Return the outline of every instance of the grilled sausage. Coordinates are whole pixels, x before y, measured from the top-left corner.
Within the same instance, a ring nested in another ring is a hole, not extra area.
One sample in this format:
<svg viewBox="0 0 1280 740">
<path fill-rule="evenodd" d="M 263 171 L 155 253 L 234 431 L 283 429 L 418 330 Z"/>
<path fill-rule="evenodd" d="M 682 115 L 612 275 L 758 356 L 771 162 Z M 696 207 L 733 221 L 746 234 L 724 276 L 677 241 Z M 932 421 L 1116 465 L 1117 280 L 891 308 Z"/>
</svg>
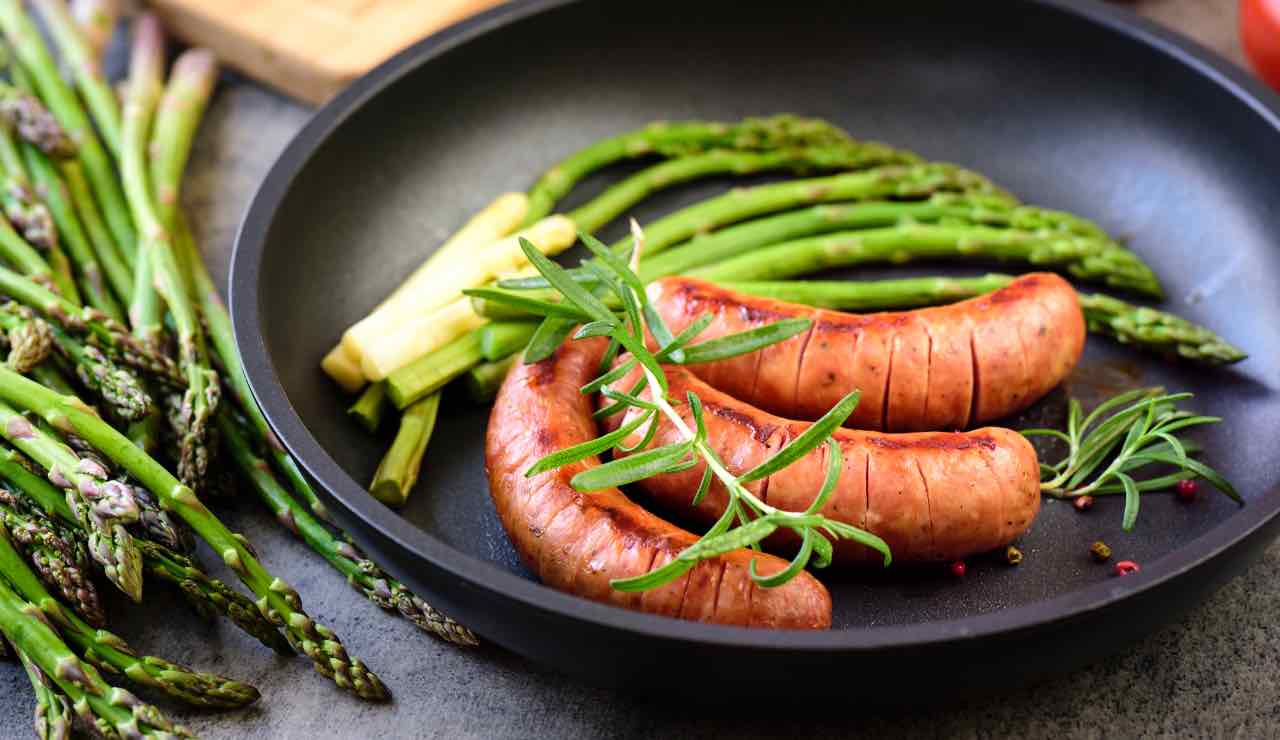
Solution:
<svg viewBox="0 0 1280 740">
<path fill-rule="evenodd" d="M 827 517 L 869 530 L 889 543 L 895 563 L 951 561 L 1008 544 L 1029 526 L 1039 510 L 1039 468 L 1035 450 L 1021 434 L 1002 428 L 984 428 L 969 432 L 885 433 L 840 429 L 833 435 L 844 458 L 837 487 L 821 511 Z M 692 391 L 702 402 L 709 443 L 731 473 L 739 475 L 765 461 L 811 425 L 770 415 L 709 386 L 682 367 L 668 366 L 669 399 L 684 399 Z M 750 485 L 749 490 L 770 505 L 788 511 L 804 511 L 820 490 L 826 473 L 828 451 L 824 444 L 776 474 Z M 668 510 L 686 513 L 704 524 L 717 520 L 727 504 L 727 493 L 717 481 L 697 507 L 691 502 L 704 470 L 701 464 L 689 470 L 652 477 L 637 484 Z M 835 543 L 835 560 L 844 564 L 881 563 L 879 554 L 851 540 Z M 656 447 L 679 440 L 674 425 L 665 418 L 650 445 Z M 766 547 L 793 550 L 795 534 L 783 531 Z M 692 429 L 695 425 L 687 401 L 674 406 Z M 634 408 L 609 419 L 612 427 L 640 412 Z M 625 390 L 636 379 L 638 370 L 616 384 Z M 626 444 L 635 446 L 642 434 L 638 430 Z"/>
<path fill-rule="evenodd" d="M 1065 379 L 1081 357 L 1086 327 L 1073 288 L 1054 273 L 1028 274 L 988 295 L 945 306 L 901 312 L 849 314 L 738 294 L 701 280 L 675 277 L 656 281 L 649 286 L 649 296 L 672 331 L 678 333 L 705 312 L 714 317 L 699 341 L 754 328 L 786 318 L 807 317 L 814 322 L 808 331 L 754 353 L 690 368 L 713 387 L 774 413 L 801 419 L 816 419 L 852 390 L 861 389 L 861 403 L 846 425 L 860 429 L 902 431 L 958 429 L 1007 416 L 1028 407 Z"/>
<path fill-rule="evenodd" d="M 486 464 L 492 499 L 501 522 L 520 555 L 537 576 L 549 586 L 598 601 L 666 616 L 741 626 L 807 629 L 827 629 L 831 620 L 831 600 L 824 586 L 805 572 L 778 588 L 761 588 L 749 577 L 748 566 L 754 557 L 760 574 L 773 574 L 787 566 L 781 559 L 743 549 L 700 563 L 682 577 L 662 587 L 641 593 L 624 593 L 611 588 L 610 579 L 637 576 L 668 563 L 698 538 L 641 508 L 616 488 L 583 493 L 569 485 L 574 474 L 600 464 L 595 457 L 529 478 L 524 472 L 545 455 L 598 436 L 589 398 L 578 389 L 593 378 L 607 344 L 602 339 L 566 342 L 549 359 L 530 365 L 518 364 L 507 377 L 494 404 L 486 437 Z"/>
</svg>

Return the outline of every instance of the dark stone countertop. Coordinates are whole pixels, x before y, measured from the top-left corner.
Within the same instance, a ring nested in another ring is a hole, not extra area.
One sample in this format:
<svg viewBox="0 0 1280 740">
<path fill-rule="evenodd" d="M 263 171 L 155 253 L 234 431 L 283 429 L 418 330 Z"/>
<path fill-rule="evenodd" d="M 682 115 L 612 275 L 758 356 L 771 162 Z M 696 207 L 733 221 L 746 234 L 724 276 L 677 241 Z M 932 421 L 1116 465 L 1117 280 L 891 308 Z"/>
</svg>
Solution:
<svg viewBox="0 0 1280 740">
<path fill-rule="evenodd" d="M 287 738 L 410 737 L 475 738 L 518 737 L 787 737 L 857 733 L 872 737 L 1033 737 L 1080 738 L 1164 736 L 1267 737 L 1280 735 L 1280 578 L 1280 544 L 1271 546 L 1264 559 L 1191 612 L 1189 617 L 1095 666 L 1041 686 L 951 706 L 881 714 L 858 712 L 856 696 L 827 720 L 702 719 L 679 707 L 650 703 L 568 682 L 498 649 L 460 650 L 425 636 L 404 621 L 381 614 L 256 507 L 245 503 L 225 517 L 259 546 L 267 566 L 297 586 L 311 611 L 337 630 L 351 650 L 377 671 L 397 695 L 393 705 L 369 705 L 347 696 L 313 675 L 307 661 L 277 658 L 232 628 L 199 623 L 180 602 L 153 588 L 149 613 L 115 604 L 112 626 L 141 650 L 249 680 L 264 690 L 258 707 L 230 714 L 172 712 L 202 736 Z M 251 195 L 279 151 L 309 116 L 309 110 L 234 77 L 222 87 L 201 133 L 185 195 L 215 277 L 224 285 L 235 229 Z M 1140 3 L 1141 11 L 1185 30 L 1237 61 L 1241 59 L 1234 33 L 1234 3 L 1229 0 L 1166 0 Z M 31 736 L 29 686 L 17 665 L 0 662 L 0 738 Z"/>
</svg>

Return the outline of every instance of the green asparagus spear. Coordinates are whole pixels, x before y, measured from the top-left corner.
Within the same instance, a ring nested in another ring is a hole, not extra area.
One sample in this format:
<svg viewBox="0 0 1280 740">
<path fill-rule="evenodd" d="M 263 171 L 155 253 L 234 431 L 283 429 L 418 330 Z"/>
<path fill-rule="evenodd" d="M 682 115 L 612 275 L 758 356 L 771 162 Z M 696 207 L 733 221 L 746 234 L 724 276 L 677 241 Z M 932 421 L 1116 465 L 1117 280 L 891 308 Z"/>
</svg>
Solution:
<svg viewBox="0 0 1280 740">
<path fill-rule="evenodd" d="M 82 166 L 78 160 L 68 160 L 59 165 L 70 196 L 97 258 L 118 300 L 124 305 L 129 305 L 133 292 L 133 261 L 121 251 L 106 224 L 94 198 Z"/>
<path fill-rule="evenodd" d="M 59 243 L 65 246 L 65 256 L 69 256 L 80 293 L 87 304 L 96 308 L 111 318 L 121 322 L 125 315 L 107 284 L 97 256 L 81 223 L 71 196 L 58 168 L 42 153 L 33 147 L 24 147 L 23 152 L 36 187 L 51 212 L 60 237 Z M 52 244 L 49 252 L 51 256 L 61 253 L 56 244 Z"/>
<path fill-rule="evenodd" d="M 524 348 L 532 337 L 537 327 L 536 321 L 501 321 L 489 323 L 480 328 L 480 354 L 485 361 L 496 361 Z"/>
<path fill-rule="evenodd" d="M 173 698 L 195 706 L 222 708 L 242 707 L 255 702 L 260 695 L 252 686 L 219 676 L 193 671 L 160 658 L 137 656 L 122 639 L 104 630 L 96 629 L 62 607 L 30 570 L 7 538 L 0 536 L 0 571 L 22 597 L 40 610 L 71 644 L 77 648 L 85 660 L 105 672 L 118 673 L 141 685 L 160 690 Z"/>
<path fill-rule="evenodd" d="M 108 472 L 96 461 L 79 455 L 69 447 L 34 425 L 11 406 L 0 402 L 0 434 L 11 444 L 27 454 L 48 472 L 51 481 L 66 492 L 67 499 L 78 521 L 88 534 L 90 554 L 102 567 L 105 575 L 135 602 L 141 601 L 142 587 L 141 556 L 127 526 L 139 520 L 139 509 L 130 489 L 122 482 L 110 480 Z M 5 368 L 6 372 L 48 392 L 44 387 Z"/>
<path fill-rule="evenodd" d="M 40 610 L 17 595 L 7 583 L 0 579 L 0 631 L 67 696 L 79 716 L 107 737 L 192 737 L 188 730 L 171 722 L 155 707 L 145 704 L 128 691 L 109 685 L 92 665 L 82 662 L 59 637 Z"/>
<path fill-rule="evenodd" d="M 21 0 L 0 0 L 0 29 L 8 39 L 16 54 L 18 63 L 10 65 L 29 73 L 40 96 L 78 147 L 78 154 L 114 237 L 123 250 L 133 250 L 136 237 L 128 206 L 109 158 L 75 94 L 61 77 L 57 65 L 45 45 L 35 25 L 23 9 Z"/>
<path fill-rule="evenodd" d="M 474 401 L 479 404 L 486 404 L 492 402 L 511 368 L 518 359 L 518 351 L 505 358 L 495 361 L 481 363 L 467 371 L 464 381 L 469 394 Z"/>
<path fill-rule="evenodd" d="M 437 391 L 446 384 L 483 360 L 480 345 L 480 331 L 469 333 L 436 351 L 393 373 L 386 380 L 388 395 L 397 408 L 403 409 Z"/>
<path fill-rule="evenodd" d="M 844 232 L 783 243 L 752 251 L 716 264 L 690 270 L 685 274 L 715 281 L 747 281 L 774 280 L 817 272 L 826 269 L 878 262 L 902 263 L 909 260 L 935 258 L 980 258 L 1026 262 L 1034 265 L 1059 268 L 1075 276 L 1155 296 L 1163 292 L 1154 275 L 1133 253 L 1112 242 L 1089 237 L 974 226 L 930 224 L 906 224 L 899 226 Z"/>
<path fill-rule="evenodd" d="M 0 488 L 0 528 L 7 530 L 14 543 L 22 549 L 43 582 L 59 592 L 63 600 L 92 625 L 101 626 L 106 622 L 98 593 L 83 563 L 83 553 L 74 540 L 45 515 L 34 507 L 28 506 L 13 492 Z"/>
<path fill-rule="evenodd" d="M 151 143 L 151 182 L 155 193 L 156 207 L 160 220 L 172 234 L 176 231 L 179 206 L 179 189 L 193 140 L 217 79 L 217 62 L 212 52 L 206 49 L 192 49 L 181 54 L 173 64 L 168 84 L 159 103 Z M 43 0 L 48 3 L 61 0 Z"/>
<path fill-rule="evenodd" d="M 999 289 L 1014 280 L 1011 275 L 990 274 L 979 278 L 953 278 L 939 277 L 873 281 L 795 281 L 722 283 L 728 288 L 749 294 L 820 307 L 845 310 L 882 310 L 934 305 L 977 296 Z M 1110 296 L 1094 293 L 1079 293 L 1078 297 L 1090 331 L 1156 354 L 1173 355 L 1205 365 L 1229 364 L 1243 360 L 1247 355 L 1208 329 L 1167 312 L 1128 303 Z"/>
<path fill-rule="evenodd" d="M 745 222 L 705 235 L 699 235 L 684 243 L 644 260 L 639 273 L 644 281 L 681 273 L 740 255 L 757 248 L 826 233 L 891 226 L 910 222 L 970 224 L 1052 233 L 1067 233 L 1106 240 L 1106 235 L 1092 223 L 1071 215 L 1030 206 L 1011 206 L 1002 199 L 981 195 L 962 195 L 941 192 L 923 202 L 873 202 L 821 205 Z"/>
<path fill-rule="evenodd" d="M 143 339 L 155 345 L 160 329 L 158 302 L 149 298 L 153 289 L 168 307 L 177 329 L 179 363 L 187 382 L 177 429 L 181 439 L 178 463 L 179 476 L 189 487 L 198 488 L 204 478 L 209 458 L 207 434 L 210 417 L 217 405 L 220 394 L 217 375 L 210 369 L 205 352 L 202 326 L 193 305 L 168 232 L 157 215 L 147 168 L 147 144 L 155 108 L 161 93 L 161 76 L 163 65 L 163 40 L 158 18 L 145 14 L 135 22 L 130 74 L 123 126 L 122 171 L 127 198 L 135 220 L 143 234 L 130 314 L 135 320 L 135 330 L 141 330 Z"/>
<path fill-rule="evenodd" d="M 153 402 L 141 379 L 131 370 L 116 363 L 97 346 L 80 341 L 58 326 L 51 325 L 35 315 L 31 308 L 10 302 L 0 306 L 0 327 L 12 332 L 23 327 L 36 326 L 46 327 L 60 357 L 72 370 L 83 386 L 104 402 L 114 416 L 123 421 L 132 421 L 145 417 L 153 408 Z"/>
<path fill-rule="evenodd" d="M 32 685 L 37 704 L 34 714 L 33 724 L 38 740 L 70 740 L 72 731 L 72 709 L 69 701 L 66 697 L 39 667 L 22 651 L 15 651 Z"/>
<path fill-rule="evenodd" d="M 109 356 L 170 385 L 181 385 L 184 378 L 172 360 L 162 353 L 133 337 L 124 327 L 89 307 L 79 307 L 45 287 L 13 271 L 0 267 L 0 292 L 20 303 L 33 309 L 73 335 L 87 335 L 95 342 L 99 343 Z"/>
<path fill-rule="evenodd" d="M 381 423 L 387 406 L 386 387 L 385 383 L 370 383 L 355 402 L 348 409 L 347 413 L 358 421 L 370 432 L 376 432 Z"/>
<path fill-rule="evenodd" d="M 1144 306 L 1136 306 L 1104 294 L 1079 294 L 1080 302 L 1090 331 L 1110 336 L 1118 341 L 1162 354 L 1172 355 L 1203 364 L 1212 365 L 1231 364 L 1245 359 L 1247 354 L 1206 328 L 1172 314 Z"/>
<path fill-rule="evenodd" d="M 473 634 L 414 595 L 403 585 L 383 572 L 380 567 L 367 558 L 349 541 L 336 535 L 306 509 L 299 505 L 290 493 L 278 484 L 268 463 L 255 453 L 246 434 L 243 420 L 233 419 L 230 413 L 224 410 L 217 415 L 218 428 L 236 463 L 251 482 L 255 491 L 282 524 L 302 539 L 345 577 L 351 585 L 381 608 L 396 611 L 424 630 L 456 644 L 474 645 L 478 642 Z"/>
<path fill-rule="evenodd" d="M 403 409 L 399 428 L 392 444 L 376 470 L 369 490 L 374 497 L 388 506 L 399 507 L 406 503 L 418 478 L 422 461 L 435 426 L 440 400 L 440 392 L 435 392 Z"/>
<path fill-rule="evenodd" d="M 97 417 L 78 398 L 62 396 L 6 368 L 0 367 L 0 399 L 15 404 L 49 421 L 55 427 L 74 434 L 120 466 L 155 495 L 163 507 L 181 517 L 222 559 L 242 580 L 260 600 L 259 608 L 270 620 L 282 627 L 292 643 L 312 660 L 318 672 L 366 699 L 385 699 L 389 695 L 383 684 L 356 659 L 349 656 L 333 631 L 315 622 L 302 611 L 300 598 L 295 590 L 263 567 L 241 537 L 233 534 L 203 505 L 190 488 L 180 481 L 123 435 Z"/>
<path fill-rule="evenodd" d="M 588 175 L 620 160 L 654 154 L 667 157 L 687 156 L 715 149 L 747 151 L 764 151 L 796 147 L 833 145 L 851 142 L 846 133 L 824 121 L 785 114 L 767 118 L 749 118 L 733 124 L 701 121 L 652 123 L 642 128 L 597 141 L 570 156 L 548 170 L 529 191 L 529 210 L 523 225 L 527 226 L 550 214 L 558 202 L 580 181 Z"/>
<path fill-rule="evenodd" d="M 880 145 L 853 143 L 758 152 L 718 150 L 676 158 L 652 166 L 620 182 L 568 215 L 580 229 L 589 233 L 599 229 L 654 192 L 678 184 L 715 175 L 728 174 L 740 175 L 779 170 L 800 173 L 819 171 L 860 170 L 876 166 L 912 162 L 917 158 Z"/>
<path fill-rule="evenodd" d="M 77 86 L 108 149 L 118 158 L 120 154 L 121 132 L 121 117 L 119 103 L 101 68 L 96 54 L 82 33 L 62 0 L 35 0 L 34 4 L 57 46 L 63 60 L 71 69 Z"/>
<path fill-rule="evenodd" d="M 150 541 L 139 540 L 138 544 L 143 553 L 145 570 L 149 576 L 169 583 L 177 587 L 194 610 L 204 618 L 211 619 L 221 615 L 269 648 L 282 655 L 292 655 L 294 650 L 291 644 L 259 609 L 254 602 L 226 584 L 207 575 L 188 557 Z"/>
<path fill-rule="evenodd" d="M 24 141 L 37 147 L 48 156 L 63 159 L 74 157 L 77 151 L 76 144 L 42 102 L 32 92 L 0 82 L 0 125 L 15 132 Z"/>
</svg>

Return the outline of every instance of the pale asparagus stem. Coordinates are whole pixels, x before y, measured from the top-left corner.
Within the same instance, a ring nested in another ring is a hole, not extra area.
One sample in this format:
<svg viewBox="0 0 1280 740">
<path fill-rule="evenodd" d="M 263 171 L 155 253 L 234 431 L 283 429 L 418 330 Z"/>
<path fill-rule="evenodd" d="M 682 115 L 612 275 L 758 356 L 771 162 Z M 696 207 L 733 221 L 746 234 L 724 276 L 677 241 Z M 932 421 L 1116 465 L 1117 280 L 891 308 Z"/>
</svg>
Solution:
<svg viewBox="0 0 1280 740">
<path fill-rule="evenodd" d="M 78 147 L 78 157 L 83 163 L 94 192 L 117 242 L 124 249 L 132 249 L 136 237 L 126 201 L 109 158 L 74 92 L 61 77 L 56 63 L 47 49 L 37 28 L 24 11 L 21 0 L 0 0 L 0 28 L 12 46 L 19 63 L 10 66 L 29 73 L 40 96 Z"/>
<path fill-rule="evenodd" d="M 107 737 L 149 738 L 192 737 L 188 730 L 171 722 L 155 707 L 145 704 L 130 692 L 107 683 L 93 666 L 80 660 L 66 643 L 61 640 L 42 611 L 16 594 L 5 581 L 0 580 L 0 629 L 13 645 L 20 650 L 67 696 L 79 716 Z"/>
<path fill-rule="evenodd" d="M 92 556 L 102 567 L 105 575 L 135 602 L 141 601 L 142 587 L 141 556 L 126 526 L 139 520 L 140 512 L 128 486 L 110 479 L 107 471 L 96 461 L 79 455 L 69 447 L 35 426 L 8 404 L 0 403 L 0 435 L 33 459 L 48 472 L 49 480 L 65 492 L 68 504 L 89 536 L 89 548 Z"/>
<path fill-rule="evenodd" d="M 566 196 L 575 184 L 590 174 L 620 160 L 651 155 L 682 157 L 714 149 L 726 149 L 746 151 L 764 151 L 803 146 L 822 146 L 848 143 L 852 141 L 845 132 L 824 121 L 784 114 L 767 118 L 748 118 L 735 123 L 709 121 L 655 122 L 642 128 L 599 140 L 576 152 L 546 171 L 529 191 L 529 210 L 522 225 L 528 225 L 551 213 L 557 203 Z"/>
<path fill-rule="evenodd" d="M 118 101 L 104 75 L 99 61 L 106 43 L 110 39 L 119 10 L 109 2 L 78 3 L 75 13 L 69 12 L 63 0 L 34 0 L 33 4 L 50 32 L 62 58 L 71 69 L 77 86 L 88 107 L 108 149 L 118 158 L 120 154 L 121 130 L 121 119 Z"/>
<path fill-rule="evenodd" d="M 68 700 L 41 669 L 31 661 L 24 651 L 17 650 L 17 655 L 32 686 L 37 701 L 33 719 L 33 725 L 38 740 L 70 740 L 72 732 L 72 708 Z"/>
<path fill-rule="evenodd" d="M 0 570 L 23 598 L 39 609 L 70 643 L 79 649 L 85 660 L 105 672 L 125 676 L 137 684 L 162 691 L 174 698 L 195 706 L 230 708 L 244 706 L 257 700 L 258 692 L 253 687 L 219 676 L 194 671 L 161 658 L 136 655 L 121 638 L 107 631 L 94 628 L 62 607 L 24 563 L 19 553 L 6 538 L 0 537 Z"/>
<path fill-rule="evenodd" d="M 300 597 L 292 587 L 263 568 L 243 538 L 231 532 L 205 507 L 191 490 L 122 434 L 101 420 L 77 398 L 61 395 L 0 366 L 0 397 L 39 415 L 56 428 L 72 433 L 112 460 L 155 495 L 163 508 L 180 516 L 242 580 L 258 598 L 258 608 L 269 620 L 283 628 L 291 643 L 310 658 L 318 672 L 364 698 L 380 701 L 389 697 L 388 689 L 358 660 L 349 656 L 334 632 L 313 620 L 302 610 Z"/>
<path fill-rule="evenodd" d="M 158 338 L 160 326 L 158 315 L 159 302 L 148 299 L 148 293 L 154 290 L 168 307 L 177 329 L 179 363 L 187 382 L 177 431 L 181 437 L 178 467 L 180 477 L 188 486 L 197 487 L 202 484 L 208 464 L 208 430 L 211 416 L 220 397 L 217 375 L 210 369 L 205 352 L 202 326 L 191 300 L 168 231 L 157 215 L 149 181 L 146 151 L 154 112 L 161 93 L 161 76 L 163 65 L 163 38 L 159 22 L 153 15 L 144 15 L 135 22 L 130 77 L 124 115 L 121 166 L 127 198 L 135 220 L 143 234 L 139 263 L 141 276 L 135 283 L 131 315 L 136 317 L 150 339 Z"/>
<path fill-rule="evenodd" d="M 217 417 L 218 426 L 235 462 L 250 481 L 259 497 L 283 525 L 302 539 L 345 577 L 352 586 L 381 608 L 397 612 L 424 630 L 456 644 L 467 645 L 479 644 L 475 635 L 413 594 L 402 584 L 389 576 L 376 564 L 363 555 L 347 537 L 340 532 L 335 533 L 299 504 L 275 479 L 269 465 L 254 452 L 246 434 L 245 424 L 224 410 Z"/>
</svg>

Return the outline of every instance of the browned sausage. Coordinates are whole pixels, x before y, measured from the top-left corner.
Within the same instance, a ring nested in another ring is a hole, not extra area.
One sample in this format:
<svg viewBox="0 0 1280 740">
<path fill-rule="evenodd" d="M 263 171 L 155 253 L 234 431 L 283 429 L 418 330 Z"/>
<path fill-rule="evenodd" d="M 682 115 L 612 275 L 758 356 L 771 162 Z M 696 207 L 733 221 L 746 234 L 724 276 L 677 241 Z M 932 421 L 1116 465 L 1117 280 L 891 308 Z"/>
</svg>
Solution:
<svg viewBox="0 0 1280 740">
<path fill-rule="evenodd" d="M 1036 452 L 1022 435 L 1004 428 L 984 428 L 969 432 L 885 433 L 839 429 L 834 435 L 844 461 L 837 488 L 822 510 L 826 516 L 866 529 L 889 543 L 895 563 L 950 561 L 1006 545 L 1030 526 L 1039 509 L 1039 470 Z M 770 415 L 709 386 L 682 367 L 667 367 L 670 399 L 684 399 L 690 390 L 702 400 L 708 441 L 731 472 L 738 476 L 767 459 L 811 425 Z M 826 473 L 828 451 L 824 445 L 772 476 L 753 484 L 752 492 L 770 506 L 789 511 L 804 511 L 819 491 Z M 666 508 L 692 513 L 694 519 L 706 523 L 716 520 L 726 507 L 727 493 L 717 482 L 695 508 L 691 503 L 704 469 L 701 465 L 686 471 L 649 478 L 638 485 Z M 848 564 L 881 562 L 879 554 L 847 539 L 835 545 L 836 560 Z M 650 445 L 659 446 L 677 441 L 675 426 L 666 419 Z M 694 424 L 687 402 L 674 406 L 692 429 Z M 789 549 L 795 544 L 780 536 L 766 545 Z M 624 422 L 621 413 L 610 420 L 611 426 Z M 619 382 L 619 387 L 629 387 L 634 375 Z M 638 442 L 639 431 L 628 444 Z"/>
<path fill-rule="evenodd" d="M 660 279 L 649 286 L 650 298 L 676 334 L 706 312 L 714 317 L 700 341 L 790 318 L 805 317 L 814 321 L 809 330 L 759 352 L 690 368 L 710 385 L 764 409 L 793 418 L 816 419 L 852 390 L 861 389 L 861 403 L 846 425 L 862 429 L 900 431 L 958 429 L 1007 416 L 1029 406 L 1065 379 L 1078 361 L 1084 346 L 1085 324 L 1073 288 L 1056 274 L 1038 273 L 1021 276 L 1006 287 L 988 295 L 945 306 L 909 311 L 858 315 L 824 310 L 736 293 L 701 280 L 677 277 Z"/>
<path fill-rule="evenodd" d="M 545 455 L 598 436 L 589 398 L 577 390 L 593 378 L 606 346 L 603 339 L 566 342 L 551 358 L 532 365 L 517 365 L 506 378 L 493 407 L 486 437 L 486 463 L 492 499 L 501 522 L 521 557 L 545 584 L 590 599 L 666 616 L 743 626 L 806 629 L 827 629 L 831 620 L 831 600 L 824 586 L 806 572 L 778 588 L 761 588 L 750 579 L 747 568 L 753 557 L 761 574 L 775 573 L 787 566 L 783 560 L 743 549 L 698 564 L 687 574 L 663 587 L 641 593 L 622 593 L 611 588 L 609 580 L 640 575 L 671 560 L 698 538 L 641 508 L 616 488 L 580 493 L 569 484 L 575 473 L 599 465 L 596 457 L 527 479 L 525 471 Z"/>
</svg>

